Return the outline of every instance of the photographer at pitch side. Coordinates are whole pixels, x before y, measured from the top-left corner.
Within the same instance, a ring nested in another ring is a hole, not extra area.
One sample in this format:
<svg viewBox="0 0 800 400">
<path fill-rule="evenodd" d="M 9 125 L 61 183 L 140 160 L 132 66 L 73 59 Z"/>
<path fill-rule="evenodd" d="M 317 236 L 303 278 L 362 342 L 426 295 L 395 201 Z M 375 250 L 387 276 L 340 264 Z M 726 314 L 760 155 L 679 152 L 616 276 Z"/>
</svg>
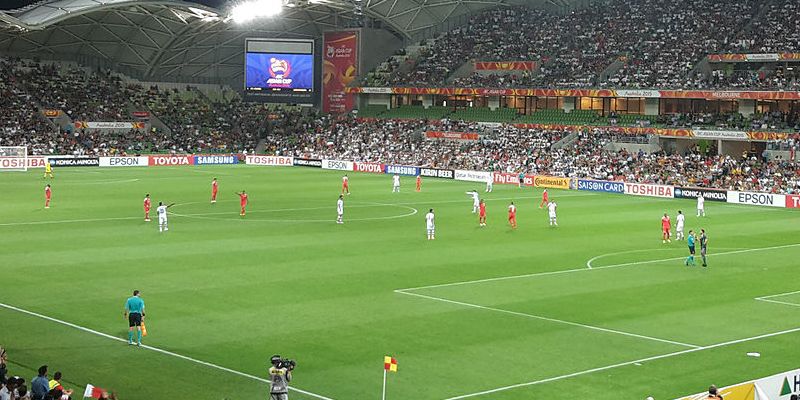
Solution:
<svg viewBox="0 0 800 400">
<path fill-rule="evenodd" d="M 275 355 L 271 357 L 270 361 L 272 365 L 269 369 L 270 387 L 270 400 L 288 400 L 288 385 L 292 378 L 291 372 L 295 367 L 295 362 L 292 360 L 284 359 L 279 355 Z"/>
</svg>

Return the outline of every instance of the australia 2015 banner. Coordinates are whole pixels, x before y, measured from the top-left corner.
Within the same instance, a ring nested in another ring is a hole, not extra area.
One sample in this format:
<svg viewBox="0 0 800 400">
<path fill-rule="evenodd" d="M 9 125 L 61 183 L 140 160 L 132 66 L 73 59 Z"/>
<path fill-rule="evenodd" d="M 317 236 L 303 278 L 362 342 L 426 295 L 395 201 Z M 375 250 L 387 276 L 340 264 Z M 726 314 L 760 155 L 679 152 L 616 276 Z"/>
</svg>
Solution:
<svg viewBox="0 0 800 400">
<path fill-rule="evenodd" d="M 345 88 L 358 76 L 358 59 L 359 36 L 358 31 L 341 31 L 339 32 L 328 32 L 324 33 L 323 66 L 323 85 L 322 100 L 324 112 L 339 113 L 349 112 L 353 108 L 354 102 L 354 95 L 350 93 L 345 93 Z"/>
</svg>

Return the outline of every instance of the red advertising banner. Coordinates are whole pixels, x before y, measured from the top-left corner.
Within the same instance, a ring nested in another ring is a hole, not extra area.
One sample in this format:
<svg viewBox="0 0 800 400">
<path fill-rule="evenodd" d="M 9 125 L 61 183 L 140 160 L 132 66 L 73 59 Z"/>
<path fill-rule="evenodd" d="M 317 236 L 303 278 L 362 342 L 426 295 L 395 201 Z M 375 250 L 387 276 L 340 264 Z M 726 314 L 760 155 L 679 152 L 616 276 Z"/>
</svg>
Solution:
<svg viewBox="0 0 800 400">
<path fill-rule="evenodd" d="M 354 96 L 345 90 L 348 86 L 358 75 L 358 55 L 359 35 L 358 31 L 343 31 L 339 32 L 325 32 L 324 37 L 322 100 L 324 113 L 342 113 L 349 112 L 354 107 Z"/>
<path fill-rule="evenodd" d="M 476 141 L 480 139 L 480 135 L 476 133 L 458 132 L 434 131 L 425 131 L 426 138 L 433 139 L 444 139 L 465 140 Z"/>
<path fill-rule="evenodd" d="M 187 155 L 150 155 L 148 166 L 172 166 L 189 165 L 193 165 L 194 161 L 194 157 Z"/>
<path fill-rule="evenodd" d="M 357 172 L 380 173 L 384 173 L 385 165 L 378 163 L 370 163 L 355 162 L 353 165 L 353 170 Z"/>
<path fill-rule="evenodd" d="M 800 208 L 800 195 L 786 195 L 785 198 L 785 207 L 788 208 Z"/>
<path fill-rule="evenodd" d="M 709 62 L 767 62 L 800 60 L 800 53 L 795 53 L 788 52 L 784 53 L 768 53 L 746 54 L 714 54 L 708 55 Z"/>
<path fill-rule="evenodd" d="M 150 117 L 150 113 L 147 111 L 135 111 L 131 113 L 134 117 L 139 118 L 146 119 Z"/>
<path fill-rule="evenodd" d="M 532 61 L 510 61 L 494 62 L 476 61 L 474 64 L 474 70 L 489 70 L 512 71 L 531 71 L 535 69 L 536 63 Z"/>
<path fill-rule="evenodd" d="M 493 179 L 494 183 L 499 184 L 510 184 L 519 185 L 519 175 L 514 173 L 494 172 Z"/>
<path fill-rule="evenodd" d="M 348 87 L 344 89 L 345 93 L 368 93 L 387 92 L 393 94 L 422 95 L 466 95 L 489 96 L 522 96 L 555 97 L 622 97 L 616 90 L 610 89 L 502 89 L 480 88 L 420 88 L 408 87 L 374 88 Z M 658 91 L 648 91 L 648 97 L 692 99 L 741 99 L 764 100 L 800 100 L 800 91 L 737 91 L 683 90 L 660 90 Z"/>
</svg>

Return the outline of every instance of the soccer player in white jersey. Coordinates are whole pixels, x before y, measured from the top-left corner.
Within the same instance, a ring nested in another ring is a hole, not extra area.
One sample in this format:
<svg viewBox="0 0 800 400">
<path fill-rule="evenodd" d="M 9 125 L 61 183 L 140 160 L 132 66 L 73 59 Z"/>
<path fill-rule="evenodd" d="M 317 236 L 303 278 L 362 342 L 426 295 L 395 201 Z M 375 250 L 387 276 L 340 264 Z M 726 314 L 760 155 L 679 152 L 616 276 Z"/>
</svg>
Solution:
<svg viewBox="0 0 800 400">
<path fill-rule="evenodd" d="M 684 228 L 685 216 L 683 215 L 681 210 L 678 210 L 678 213 L 676 217 L 676 240 L 683 240 L 684 238 Z"/>
<path fill-rule="evenodd" d="M 488 193 L 492 192 L 493 190 L 493 182 L 494 178 L 493 175 L 490 174 L 486 181 L 486 187 L 485 192 Z"/>
<path fill-rule="evenodd" d="M 477 213 L 479 208 L 480 202 L 479 194 L 475 189 L 471 191 L 464 192 L 468 195 L 472 197 L 473 201 L 473 206 L 472 213 Z"/>
<path fill-rule="evenodd" d="M 400 191 L 400 177 L 398 174 L 394 174 L 393 179 L 393 187 L 392 192 L 395 193 L 399 193 Z"/>
<path fill-rule="evenodd" d="M 705 216 L 704 205 L 705 200 L 701 193 L 697 198 L 697 217 Z"/>
<path fill-rule="evenodd" d="M 344 208 L 343 195 L 340 194 L 340 195 L 337 201 L 337 224 L 343 224 L 343 214 Z"/>
<path fill-rule="evenodd" d="M 168 230 L 167 213 L 167 209 L 174 205 L 174 203 L 168 205 L 164 205 L 163 202 L 159 202 L 159 205 L 156 210 L 158 216 L 159 226 L 159 232 L 163 232 Z"/>
<path fill-rule="evenodd" d="M 434 214 L 433 209 L 429 209 L 429 211 L 426 215 L 426 221 L 427 239 L 430 240 L 434 240 L 435 238 L 435 223 L 434 218 L 435 218 Z"/>
<path fill-rule="evenodd" d="M 549 222 L 550 226 L 558 226 L 557 221 L 557 214 L 556 216 L 557 205 L 555 201 L 551 200 L 547 203 L 547 207 L 549 216 Z"/>
</svg>

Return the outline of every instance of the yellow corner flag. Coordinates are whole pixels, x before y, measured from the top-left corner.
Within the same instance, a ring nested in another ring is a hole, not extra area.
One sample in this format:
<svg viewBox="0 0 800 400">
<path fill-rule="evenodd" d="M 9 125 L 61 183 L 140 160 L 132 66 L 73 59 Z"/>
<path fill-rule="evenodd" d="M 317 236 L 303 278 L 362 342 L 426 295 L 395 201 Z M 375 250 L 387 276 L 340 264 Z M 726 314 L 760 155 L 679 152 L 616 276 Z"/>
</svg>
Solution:
<svg viewBox="0 0 800 400">
<path fill-rule="evenodd" d="M 142 336 L 147 336 L 147 330 L 145 325 L 143 321 L 141 324 Z"/>
<path fill-rule="evenodd" d="M 397 360 L 394 358 L 389 356 L 385 356 L 384 359 L 384 369 L 387 371 L 393 372 L 397 372 L 398 365 L 397 364 Z"/>
</svg>

